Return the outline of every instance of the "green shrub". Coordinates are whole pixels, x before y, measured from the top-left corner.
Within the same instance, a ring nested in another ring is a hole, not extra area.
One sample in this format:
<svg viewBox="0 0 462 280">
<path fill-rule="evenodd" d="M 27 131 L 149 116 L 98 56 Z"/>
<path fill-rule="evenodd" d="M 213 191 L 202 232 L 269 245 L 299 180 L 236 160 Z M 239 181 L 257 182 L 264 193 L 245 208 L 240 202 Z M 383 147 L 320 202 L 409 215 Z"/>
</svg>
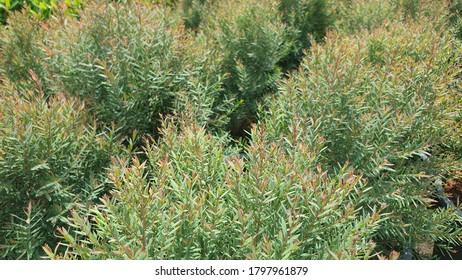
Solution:
<svg viewBox="0 0 462 280">
<path fill-rule="evenodd" d="M 183 0 L 181 3 L 185 28 L 197 31 L 203 19 L 205 13 L 210 9 L 210 5 L 214 4 L 215 0 Z"/>
<path fill-rule="evenodd" d="M 337 3 L 336 10 L 337 21 L 336 23 L 337 29 L 348 34 L 360 33 L 363 29 L 371 30 L 380 27 L 385 20 L 395 20 L 399 16 L 393 6 L 392 1 L 386 0 L 344 0 Z"/>
<path fill-rule="evenodd" d="M 238 106 L 232 115 L 228 129 L 234 137 L 246 136 L 251 124 L 256 121 L 256 113 L 259 102 L 263 96 L 275 92 L 277 83 L 281 77 L 281 72 L 278 63 L 287 53 L 289 48 L 285 35 L 285 27 L 279 19 L 277 7 L 273 1 L 265 1 L 258 5 L 251 1 L 224 1 L 213 13 L 209 14 L 204 26 L 204 33 L 213 37 L 223 57 L 221 64 L 221 71 L 225 76 L 222 97 L 236 100 Z M 233 13 L 228 12 L 233 9 Z"/>
<path fill-rule="evenodd" d="M 165 115 L 172 112 L 177 98 L 190 93 L 190 87 L 195 87 L 194 83 L 216 83 L 202 77 L 210 77 L 215 80 L 220 80 L 220 74 L 210 75 L 216 62 L 210 61 L 216 57 L 203 45 L 185 32 L 182 24 L 181 17 L 169 8 L 131 4 L 119 5 L 115 4 L 101 5 L 89 5 L 80 14 L 80 20 L 69 21 L 62 27 L 52 52 L 57 69 L 52 70 L 57 73 L 63 89 L 76 96 L 89 100 L 90 108 L 103 123 L 108 124 L 113 122 L 122 129 L 122 134 L 131 135 L 132 130 L 138 130 L 140 135 L 149 134 L 156 135 L 161 115 Z M 211 64 L 212 70 L 203 68 Z M 208 92 L 213 96 L 214 92 Z"/>
<path fill-rule="evenodd" d="M 56 244 L 55 230 L 71 208 L 75 208 L 77 203 L 84 205 L 91 204 L 105 188 L 101 179 L 109 162 L 110 155 L 121 150 L 113 132 L 98 133 L 83 111 L 84 104 L 61 95 L 56 95 L 47 102 L 43 96 L 29 92 L 18 92 L 9 85 L 2 85 L 0 92 L 0 225 L 2 229 L 0 240 L 1 247 L 0 252 L 2 258 L 17 258 L 38 259 L 42 251 L 41 247 L 45 241 L 51 244 Z"/>
<path fill-rule="evenodd" d="M 381 249 L 398 248 L 407 243 L 415 244 L 428 238 L 450 242 L 460 242 L 460 230 L 447 225 L 457 217 L 449 210 L 438 219 L 434 219 L 435 212 L 426 209 L 433 191 L 432 179 L 438 176 L 439 166 L 436 148 L 448 132 L 447 123 L 454 122 L 454 115 L 449 112 L 455 110 L 459 104 L 441 101 L 455 94 L 447 88 L 453 72 L 453 52 L 450 37 L 437 31 L 438 26 L 393 22 L 373 31 L 351 36 L 341 37 L 335 33 L 329 35 L 325 45 L 315 45 L 298 73 L 294 73 L 282 86 L 278 96 L 269 100 L 268 111 L 262 116 L 272 137 L 276 138 L 290 131 L 290 125 L 303 120 L 309 128 L 308 120 L 313 119 L 319 122 L 319 134 L 325 139 L 326 147 L 320 155 L 324 167 L 334 174 L 346 162 L 367 180 L 367 186 L 372 189 L 368 196 L 367 206 L 386 204 L 389 217 L 381 226 L 376 239 Z"/>
<path fill-rule="evenodd" d="M 59 14 L 43 23 L 22 14 L 13 15 L 10 19 L 12 24 L 5 28 L 6 32 L 0 36 L 2 46 L 0 74 L 13 81 L 15 87 L 35 90 L 35 82 L 30 78 L 29 71 L 36 72 L 46 98 L 56 93 L 67 92 L 87 102 L 87 107 L 97 118 L 98 124 L 103 126 L 115 124 L 125 136 L 130 136 L 135 129 L 140 136 L 147 134 L 157 135 L 161 117 L 176 110 L 181 110 L 186 102 L 192 102 L 204 108 L 208 106 L 210 111 L 201 113 L 208 128 L 221 129 L 230 113 L 237 106 L 230 102 L 234 96 L 223 96 L 224 73 L 220 68 L 224 57 L 218 50 L 217 44 L 203 34 L 193 36 L 184 30 L 180 13 L 162 5 L 154 6 L 135 4 L 101 4 L 94 1 L 86 3 L 86 8 L 80 12 L 80 19 L 71 19 Z M 210 102 L 206 104 L 198 104 L 198 100 Z"/>
<path fill-rule="evenodd" d="M 185 82 L 184 66 L 179 49 L 182 44 L 180 40 L 181 33 L 176 31 L 174 25 L 175 19 L 168 15 L 162 15 L 158 8 L 151 11 L 142 6 L 132 7 L 109 4 L 107 5 L 93 5 L 82 11 L 80 22 L 89 24 L 82 25 L 77 21 L 73 21 L 62 28 L 68 36 L 60 36 L 55 55 L 57 60 L 58 72 L 64 89 L 74 95 L 89 100 L 92 110 L 103 123 L 109 124 L 113 122 L 122 128 L 123 133 L 129 135 L 134 129 L 144 133 L 156 133 L 158 115 L 168 113 L 174 97 L 172 93 L 179 92 Z"/>
<path fill-rule="evenodd" d="M 449 22 L 451 26 L 452 30 L 452 32 L 457 39 L 462 40 L 462 20 L 460 19 L 462 14 L 462 1 L 456 0 L 452 0 L 451 2 L 450 0 L 449 15 Z"/>
<path fill-rule="evenodd" d="M 163 137 L 158 144 L 147 143 L 145 153 L 148 160 L 142 163 L 135 158 L 131 166 L 123 160 L 113 161 L 110 178 L 114 188 L 110 196 L 105 197 L 86 216 L 73 213 L 68 223 L 76 234 L 71 234 L 67 228 L 59 229 L 66 243 L 66 255 L 55 254 L 50 247 L 45 247 L 51 258 L 106 259 L 342 259 L 370 258 L 374 245 L 370 239 L 378 225 L 383 219 L 378 210 L 369 216 L 361 216 L 359 206 L 368 192 L 353 171 L 345 167 L 336 175 L 329 175 L 317 165 L 317 152 L 298 138 L 309 137 L 321 148 L 316 131 L 303 130 L 302 126 L 293 128 L 294 134 L 287 135 L 278 142 L 268 142 L 263 125 L 253 131 L 251 142 L 246 151 L 248 157 L 244 160 L 236 155 L 237 150 L 225 148 L 231 139 L 211 135 L 192 121 L 167 121 L 162 130 Z"/>
<path fill-rule="evenodd" d="M 282 21 L 288 26 L 288 38 L 292 43 L 290 53 L 279 62 L 285 71 L 296 69 L 299 65 L 306 50 L 308 50 L 311 45 L 313 40 L 320 42 L 324 39 L 328 28 L 332 27 L 335 20 L 332 8 L 332 3 L 328 0 L 279 0 L 279 13 L 280 11 Z"/>
<path fill-rule="evenodd" d="M 45 75 L 45 67 L 44 62 L 46 54 L 38 43 L 44 38 L 45 31 L 41 28 L 40 21 L 28 18 L 27 13 L 16 13 L 10 17 L 10 21 L 16 23 L 4 28 L 0 34 L 0 74 L 11 81 L 14 81 L 13 86 L 17 88 L 25 86 L 30 89 L 36 88 L 29 72 L 32 71 L 37 74 L 43 87 L 47 87 L 47 83 L 43 78 Z"/>
<path fill-rule="evenodd" d="M 252 124 L 257 121 L 257 109 L 263 97 L 276 92 L 277 84 L 281 78 L 281 74 L 297 67 L 303 54 L 311 44 L 309 36 L 313 35 L 315 39 L 320 40 L 325 36 L 327 28 L 334 22 L 326 0 L 294 1 L 280 1 L 268 0 L 266 1 L 221 1 L 203 15 L 201 29 L 204 34 L 213 37 L 224 57 L 221 68 L 226 77 L 223 87 L 223 96 L 237 101 L 237 107 L 232 115 L 227 129 L 236 138 L 247 136 Z"/>
</svg>

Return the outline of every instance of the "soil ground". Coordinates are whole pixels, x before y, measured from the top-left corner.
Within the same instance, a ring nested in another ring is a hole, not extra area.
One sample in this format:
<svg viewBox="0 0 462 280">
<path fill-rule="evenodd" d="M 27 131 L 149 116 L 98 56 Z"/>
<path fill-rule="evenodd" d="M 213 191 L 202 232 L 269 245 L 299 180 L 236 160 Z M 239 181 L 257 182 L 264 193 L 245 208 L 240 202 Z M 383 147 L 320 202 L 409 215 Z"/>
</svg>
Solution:
<svg viewBox="0 0 462 280">
<path fill-rule="evenodd" d="M 453 201 L 456 206 L 461 206 L 462 204 L 462 179 L 458 178 L 456 179 L 449 179 L 444 186 L 445 191 L 448 197 Z"/>
</svg>

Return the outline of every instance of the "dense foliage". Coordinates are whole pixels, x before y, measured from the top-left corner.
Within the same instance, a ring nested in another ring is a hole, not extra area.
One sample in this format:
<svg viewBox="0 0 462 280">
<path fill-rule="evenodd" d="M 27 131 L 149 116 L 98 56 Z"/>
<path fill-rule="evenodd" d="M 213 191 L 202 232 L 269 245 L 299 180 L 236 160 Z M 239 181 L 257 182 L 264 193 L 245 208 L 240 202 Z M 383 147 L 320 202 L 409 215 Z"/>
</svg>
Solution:
<svg viewBox="0 0 462 280">
<path fill-rule="evenodd" d="M 122 152 L 114 131 L 98 132 L 84 110 L 84 104 L 78 101 L 61 94 L 55 96 L 47 101 L 42 94 L 29 91 L 19 92 L 7 84 L 1 87 L 0 120 L 0 196 L 0 221 L 2 228 L 0 241 L 3 246 L 2 257 L 13 258 L 39 258 L 41 246 L 46 242 L 55 243 L 54 230 L 59 225 L 63 225 L 63 215 L 80 203 L 91 205 L 100 195 L 106 191 L 104 181 L 105 168 L 109 163 L 111 154 Z M 32 71 L 31 76 L 36 77 Z"/>
<path fill-rule="evenodd" d="M 460 81 L 461 41 L 460 1 L 267 0 L 65 1 L 0 1 L 0 72 L 0 255 L 5 259 L 108 259 L 361 259 L 394 258 L 406 248 L 419 258 L 419 244 L 430 243 L 446 251 L 462 242 L 461 218 L 451 209 L 435 208 L 435 182 L 462 171 L 462 119 Z"/>
<path fill-rule="evenodd" d="M 396 23 L 392 26 L 384 26 L 360 35 L 341 37 L 335 33 L 328 35 L 325 44 L 312 46 L 311 55 L 304 60 L 301 68 L 287 79 L 281 87 L 280 94 L 272 98 L 263 118 L 272 132 L 272 138 L 277 139 L 292 129 L 293 124 L 302 120 L 316 120 L 318 133 L 323 136 L 326 145 L 319 155 L 323 166 L 335 174 L 343 163 L 348 162 L 351 167 L 361 172 L 371 190 L 366 205 L 387 205 L 384 211 L 389 212 L 388 219 L 382 223 L 378 231 L 377 241 L 382 241 L 392 248 L 403 246 L 408 242 L 415 243 L 430 238 L 444 238 L 441 225 L 451 219 L 451 210 L 444 219 L 437 213 L 425 210 L 434 190 L 433 182 L 439 171 L 438 145 L 456 120 L 452 111 L 453 103 L 444 102 L 447 98 L 458 94 L 447 86 L 454 71 L 453 50 L 450 38 L 437 32 L 435 26 L 429 24 L 424 26 Z M 449 231 L 447 236 L 449 243 L 453 237 Z"/>
<path fill-rule="evenodd" d="M 368 190 L 362 186 L 361 178 L 345 167 L 342 171 L 332 176 L 323 171 L 320 166 L 316 168 L 318 153 L 309 150 L 309 146 L 298 140 L 303 137 L 308 137 L 315 141 L 320 136 L 310 131 L 298 131 L 293 135 L 288 135 L 287 143 L 292 145 L 291 149 L 281 150 L 276 142 L 268 142 L 263 125 L 253 133 L 252 144 L 246 148 L 247 159 L 243 160 L 226 148 L 227 137 L 213 137 L 192 121 L 180 121 L 179 128 L 171 121 L 167 121 L 162 131 L 165 136 L 157 145 L 147 145 L 145 152 L 148 160 L 142 164 L 136 157 L 131 165 L 122 160 L 115 161 L 110 177 L 114 186 L 111 196 L 103 197 L 102 203 L 85 216 L 72 212 L 71 229 L 61 228 L 60 232 L 69 245 L 66 257 L 97 259 L 115 258 L 120 259 L 290 259 L 369 258 L 374 248 L 371 238 L 382 218 L 377 208 L 369 215 L 362 215 L 357 207 L 366 196 Z M 72 230 L 78 232 L 77 236 L 73 236 Z"/>
</svg>

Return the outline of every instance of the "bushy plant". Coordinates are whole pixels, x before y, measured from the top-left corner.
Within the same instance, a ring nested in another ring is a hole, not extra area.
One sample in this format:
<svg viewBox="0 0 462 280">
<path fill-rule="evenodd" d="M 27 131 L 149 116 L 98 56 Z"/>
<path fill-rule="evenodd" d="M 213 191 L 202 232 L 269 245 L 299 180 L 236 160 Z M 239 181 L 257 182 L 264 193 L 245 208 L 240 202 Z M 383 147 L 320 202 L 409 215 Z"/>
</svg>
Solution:
<svg viewBox="0 0 462 280">
<path fill-rule="evenodd" d="M 177 18 L 156 8 L 150 12 L 145 6 L 128 7 L 116 4 L 100 5 L 96 3 L 81 13 L 80 22 L 89 24 L 82 25 L 75 20 L 62 27 L 67 36 L 59 36 L 54 55 L 58 61 L 56 70 L 62 83 L 63 89 L 76 96 L 89 100 L 92 110 L 103 123 L 108 124 L 113 122 L 122 127 L 123 133 L 129 135 L 134 129 L 144 133 L 156 133 L 157 121 L 160 114 L 165 114 L 169 111 L 175 93 L 179 93 L 185 81 L 185 62 L 181 57 L 181 48 L 184 43 L 180 41 L 181 32 L 175 24 Z"/>
<path fill-rule="evenodd" d="M 57 254 L 49 247 L 45 247 L 51 258 L 106 259 L 344 259 L 371 258 L 374 246 L 371 237 L 384 217 L 379 214 L 380 208 L 371 209 L 371 215 L 362 215 L 358 207 L 368 192 L 367 188 L 363 188 L 360 178 L 351 169 L 344 167 L 337 175 L 330 175 L 318 165 L 318 150 L 323 148 L 316 131 L 306 130 L 301 126 L 295 127 L 278 142 L 269 141 L 264 126 L 254 129 L 245 160 L 239 157 L 234 149 L 227 148 L 228 137 L 212 136 L 187 116 L 188 122 L 183 118 L 165 122 L 162 131 L 163 136 L 157 145 L 148 141 L 145 152 L 148 161 L 142 162 L 135 158 L 132 165 L 123 160 L 113 160 L 110 178 L 114 188 L 110 196 L 106 196 L 85 216 L 74 212 L 69 219 L 70 228 L 62 227 L 60 231 L 67 247 L 65 256 Z M 300 140 L 310 138 L 315 145 L 311 146 Z"/>
<path fill-rule="evenodd" d="M 344 0 L 338 2 L 336 6 L 336 13 L 337 19 L 336 25 L 337 29 L 349 34 L 359 32 L 363 29 L 372 30 L 381 26 L 385 20 L 394 20 L 399 16 L 393 6 L 392 1 L 384 0 Z"/>
<path fill-rule="evenodd" d="M 461 18 L 462 12 L 462 1 L 456 0 L 451 0 L 449 4 L 449 22 L 452 29 L 453 34 L 458 40 L 462 40 L 462 22 Z"/>
<path fill-rule="evenodd" d="M 236 110 L 232 115 L 228 129 L 235 138 L 246 137 L 250 130 L 250 126 L 257 121 L 257 109 L 263 97 L 275 92 L 278 82 L 281 78 L 281 74 L 297 67 L 303 54 L 310 47 L 310 36 L 317 40 L 322 40 L 328 27 L 333 23 L 328 1 L 322 0 L 298 1 L 279 1 L 269 0 L 265 1 L 221 1 L 208 10 L 202 20 L 202 33 L 213 37 L 224 57 L 220 67 L 226 76 L 223 91 L 223 96 L 238 101 Z M 234 13 L 229 13 L 230 9 Z"/>
<path fill-rule="evenodd" d="M 216 80 L 222 80 L 220 73 L 210 74 L 216 67 L 218 57 L 213 55 L 213 51 L 206 48 L 206 42 L 200 37 L 196 40 L 184 30 L 180 15 L 168 8 L 157 6 L 147 6 L 135 4 L 110 4 L 106 5 L 88 4 L 88 8 L 80 13 L 80 20 L 70 20 L 62 27 L 51 51 L 55 67 L 54 71 L 59 78 L 62 89 L 82 98 L 89 100 L 90 108 L 101 122 L 108 124 L 113 122 L 120 126 L 124 135 L 130 135 L 133 130 L 138 130 L 140 135 L 149 134 L 156 135 L 161 115 L 165 115 L 173 111 L 176 100 L 196 89 L 199 84 L 216 84 Z M 218 92 L 209 92 L 211 98 L 217 98 Z M 205 69 L 209 64 L 211 69 Z"/>
<path fill-rule="evenodd" d="M 0 239 L 2 258 L 20 258 L 37 259 L 43 252 L 41 248 L 45 241 L 56 245 L 54 233 L 57 225 L 62 224 L 61 220 L 76 203 L 91 204 L 105 188 L 101 179 L 109 162 L 110 154 L 121 152 L 114 132 L 98 132 L 84 111 L 84 104 L 63 95 L 57 95 L 46 101 L 42 94 L 36 94 L 30 91 L 19 92 L 6 82 L 0 89 L 0 224 L 2 233 Z"/>
<path fill-rule="evenodd" d="M 16 23 L 5 27 L 0 34 L 0 74 L 11 81 L 14 81 L 13 86 L 17 88 L 24 87 L 31 89 L 35 88 L 34 82 L 29 74 L 31 70 L 39 77 L 42 88 L 48 86 L 44 78 L 45 69 L 43 61 L 46 55 L 39 43 L 44 37 L 44 33 L 38 20 L 30 19 L 25 12 L 21 13 L 16 13 L 9 19 Z"/>
<path fill-rule="evenodd" d="M 455 94 L 448 89 L 448 82 L 454 70 L 452 60 L 453 54 L 451 40 L 447 34 L 438 32 L 438 26 L 393 22 L 371 32 L 364 32 L 359 35 L 342 37 L 335 33 L 329 34 L 325 46 L 317 44 L 313 46 L 309 56 L 303 62 L 300 71 L 294 74 L 283 84 L 277 97 L 269 99 L 268 109 L 263 118 L 274 139 L 289 131 L 293 123 L 313 119 L 319 122 L 319 134 L 325 139 L 326 147 L 320 156 L 325 167 L 333 174 L 346 162 L 367 180 L 367 186 L 372 189 L 368 196 L 367 206 L 386 204 L 385 211 L 390 216 L 380 227 L 378 234 L 382 249 L 399 248 L 405 244 L 415 244 L 428 238 L 450 242 L 460 242 L 460 230 L 446 224 L 458 218 L 449 210 L 437 220 L 433 218 L 435 213 L 427 209 L 433 190 L 432 180 L 438 175 L 439 167 L 435 149 L 447 133 L 447 122 L 452 122 L 455 117 L 450 112 L 457 104 L 441 101 Z"/>
<path fill-rule="evenodd" d="M 237 101 L 238 106 L 232 116 L 228 129 L 234 137 L 246 136 L 250 129 L 250 125 L 256 121 L 256 110 L 262 97 L 275 91 L 277 83 L 281 77 L 281 72 L 278 63 L 288 53 L 289 45 L 285 36 L 285 27 L 279 19 L 276 2 L 272 1 L 265 1 L 258 6 L 252 1 L 223 1 L 219 7 L 214 12 L 209 14 L 203 32 L 213 37 L 223 57 L 220 67 L 226 78 L 223 85 L 223 98 L 231 98 Z M 233 13 L 228 12 L 233 9 Z"/>
<path fill-rule="evenodd" d="M 41 83 L 42 89 L 47 98 L 58 92 L 67 92 L 83 100 L 87 100 L 87 108 L 96 115 L 99 124 L 106 125 L 116 124 L 124 135 L 129 136 L 136 130 L 140 136 L 147 134 L 157 135 L 160 117 L 181 108 L 186 100 L 194 102 L 207 99 L 209 103 L 198 105 L 204 107 L 209 106 L 211 112 L 202 114 L 211 118 L 206 121 L 209 128 L 221 128 L 235 105 L 228 102 L 234 97 L 221 95 L 225 75 L 220 68 L 223 58 L 212 41 L 203 34 L 193 36 L 184 30 L 180 12 L 161 5 L 152 6 L 133 3 L 128 4 L 102 4 L 96 1 L 86 2 L 86 8 L 81 13 L 79 19 L 67 18 L 64 14 L 59 14 L 43 23 L 28 17 L 24 13 L 15 15 L 10 18 L 12 24 L 5 28 L 6 32 L 1 35 L 2 50 L 0 54 L 0 59 L 3 63 L 0 72 L 14 82 L 14 86 L 35 90 L 35 82 L 30 78 L 29 71 L 34 71 Z"/>
<path fill-rule="evenodd" d="M 309 48 L 314 40 L 321 42 L 324 38 L 328 28 L 332 27 L 335 20 L 333 12 L 333 4 L 328 0 L 280 0 L 278 7 L 282 20 L 287 26 L 287 37 L 291 44 L 290 52 L 281 60 L 280 64 L 285 71 L 292 70 L 298 67 L 304 54 Z"/>
<path fill-rule="evenodd" d="M 198 30 L 204 16 L 204 15 L 210 7 L 211 4 L 214 4 L 215 0 L 183 0 L 181 3 L 182 13 L 183 11 L 183 17 L 185 28 L 190 29 L 196 31 Z"/>
</svg>

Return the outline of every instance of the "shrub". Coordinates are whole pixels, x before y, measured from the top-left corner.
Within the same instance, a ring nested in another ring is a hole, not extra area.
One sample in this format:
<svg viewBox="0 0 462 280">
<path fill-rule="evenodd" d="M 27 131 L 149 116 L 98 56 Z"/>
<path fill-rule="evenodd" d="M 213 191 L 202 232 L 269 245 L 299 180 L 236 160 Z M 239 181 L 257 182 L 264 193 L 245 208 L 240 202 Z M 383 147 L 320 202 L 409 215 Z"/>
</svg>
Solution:
<svg viewBox="0 0 462 280">
<path fill-rule="evenodd" d="M 16 23 L 4 28 L 0 34 L 0 74 L 11 81 L 14 81 L 13 86 L 17 88 L 21 87 L 25 87 L 29 89 L 35 89 L 34 82 L 28 72 L 33 71 L 39 77 L 42 89 L 46 88 L 48 84 L 43 78 L 45 75 L 45 69 L 43 61 L 46 55 L 39 43 L 44 37 L 44 33 L 38 20 L 29 19 L 26 13 L 17 13 L 11 16 L 10 20 Z"/>
<path fill-rule="evenodd" d="M 337 29 L 348 34 L 360 33 L 363 29 L 371 30 L 380 27 L 385 20 L 395 20 L 398 16 L 391 2 L 393 1 L 373 0 L 345 0 L 343 1 L 339 1 L 336 7 L 336 15 L 338 19 L 336 23 Z"/>
<path fill-rule="evenodd" d="M 119 153 L 118 143 L 113 131 L 100 133 L 89 123 L 89 119 L 83 111 L 84 104 L 60 94 L 55 96 L 47 102 L 43 96 L 29 92 L 18 92 L 7 84 L 1 86 L 0 97 L 0 221 L 2 231 L 0 242 L 2 248 L 0 252 L 3 258 L 19 258 L 38 259 L 45 240 L 49 243 L 56 244 L 55 230 L 70 209 L 75 207 L 77 202 L 84 205 L 91 204 L 105 189 L 101 177 L 112 153 Z M 37 78 L 32 71 L 31 75 Z"/>
<path fill-rule="evenodd" d="M 279 13 L 280 11 L 282 21 L 288 26 L 287 30 L 289 42 L 292 42 L 290 53 L 281 60 L 280 64 L 285 71 L 296 69 L 299 65 L 306 50 L 308 50 L 311 45 L 313 40 L 320 42 L 324 39 L 328 28 L 332 26 L 335 21 L 334 15 L 332 9 L 332 3 L 328 0 L 281 0 L 279 3 Z"/>
<path fill-rule="evenodd" d="M 208 128 L 220 130 L 229 116 L 235 105 L 231 103 L 233 96 L 222 96 L 224 75 L 220 67 L 223 60 L 214 43 L 203 34 L 193 36 L 184 30 L 180 14 L 169 8 L 161 5 L 153 6 L 137 4 L 100 4 L 96 2 L 88 2 L 85 9 L 80 13 L 80 19 L 69 19 L 64 15 L 58 14 L 53 18 L 41 23 L 22 14 L 10 17 L 12 23 L 1 36 L 2 50 L 0 58 L 4 66 L 0 68 L 0 73 L 13 81 L 15 87 L 35 90 L 35 83 L 28 74 L 31 70 L 36 73 L 46 98 L 60 92 L 68 92 L 74 96 L 87 101 L 87 107 L 97 118 L 99 125 L 105 126 L 114 123 L 127 138 L 136 130 L 140 136 L 147 134 L 157 135 L 161 117 L 176 110 L 181 110 L 186 102 L 193 102 L 203 108 L 209 106 L 210 111 L 200 113 Z M 197 100 L 206 101 L 208 104 L 198 104 Z"/>
<path fill-rule="evenodd" d="M 113 122 L 120 126 L 124 134 L 129 135 L 134 129 L 143 133 L 156 133 L 157 122 L 160 114 L 165 114 L 169 112 L 175 94 L 181 90 L 186 80 L 184 68 L 187 62 L 182 60 L 181 46 L 185 43 L 180 41 L 181 32 L 175 24 L 176 18 L 169 14 L 163 14 L 159 7 L 149 11 L 145 6 L 134 6 L 109 4 L 88 6 L 81 14 L 80 23 L 75 20 L 64 26 L 56 44 L 54 56 L 59 63 L 54 64 L 60 68 L 55 70 L 60 78 L 63 89 L 78 97 L 89 100 L 90 108 L 97 116 L 99 120 L 106 124 Z"/>
<path fill-rule="evenodd" d="M 183 0 L 181 3 L 182 13 L 183 11 L 183 17 L 185 28 L 193 30 L 198 31 L 200 25 L 203 19 L 204 15 L 210 7 L 210 5 L 214 4 L 215 0 Z"/>
<path fill-rule="evenodd" d="M 224 57 L 221 66 L 222 71 L 226 76 L 223 87 L 223 96 L 238 101 L 237 107 L 231 117 L 228 129 L 235 138 L 247 137 L 250 130 L 251 125 L 257 121 L 257 109 L 263 97 L 276 92 L 277 84 L 281 78 L 282 73 L 296 68 L 305 50 L 309 49 L 310 43 L 309 35 L 313 35 L 315 39 L 322 40 L 328 27 L 332 25 L 333 19 L 328 8 L 328 2 L 324 0 L 294 1 L 277 1 L 270 0 L 257 2 L 251 1 L 222 1 L 203 14 L 201 29 L 205 35 L 213 37 Z M 234 13 L 229 13 L 230 9 Z"/>
<path fill-rule="evenodd" d="M 309 118 L 319 122 L 319 134 L 325 139 L 326 147 L 320 155 L 324 167 L 334 174 L 346 162 L 367 180 L 367 186 L 372 189 L 368 196 L 367 206 L 386 204 L 385 212 L 390 216 L 380 227 L 377 240 L 381 249 L 398 248 L 407 243 L 415 244 L 427 238 L 448 242 L 460 242 L 460 230 L 447 225 L 456 218 L 451 209 L 439 216 L 440 220 L 434 219 L 435 212 L 426 209 L 433 191 L 432 180 L 437 174 L 439 164 L 436 148 L 447 132 L 447 122 L 453 122 L 454 116 L 449 111 L 459 105 L 449 102 L 440 102 L 455 94 L 449 90 L 447 84 L 453 72 L 451 39 L 445 34 L 437 32 L 438 27 L 430 25 L 425 26 L 394 22 L 372 31 L 353 36 L 340 37 L 337 33 L 329 34 L 325 46 L 317 44 L 313 46 L 309 57 L 305 59 L 299 72 L 294 74 L 282 85 L 277 97 L 269 99 L 268 110 L 264 113 L 263 118 L 273 138 L 290 131 L 290 125 L 304 120 L 310 128 Z"/>
<path fill-rule="evenodd" d="M 302 126 L 293 128 L 293 133 L 279 142 L 268 142 L 264 126 L 254 129 L 245 160 L 234 154 L 238 151 L 226 147 L 230 140 L 226 137 L 212 136 L 192 121 L 184 121 L 180 118 L 175 120 L 180 127 L 167 120 L 162 130 L 163 137 L 158 144 L 147 143 L 145 153 L 148 160 L 142 163 L 135 158 L 132 165 L 123 160 L 114 160 L 110 178 L 114 188 L 110 196 L 105 197 L 85 216 L 74 212 L 69 219 L 70 229 L 74 229 L 76 234 L 69 233 L 68 228 L 59 229 L 66 242 L 66 255 L 55 254 L 50 247 L 45 247 L 51 258 L 109 259 L 333 259 L 369 258 L 374 247 L 370 239 L 379 223 L 384 219 L 379 213 L 379 209 L 368 216 L 362 216 L 357 206 L 362 202 L 367 192 L 353 171 L 345 167 L 336 175 L 329 175 L 317 165 L 317 152 L 298 139 L 303 135 L 317 141 L 317 131 L 303 130 Z"/>
<path fill-rule="evenodd" d="M 277 7 L 273 1 L 265 1 L 258 5 L 251 1 L 224 1 L 214 12 L 209 14 L 204 24 L 205 34 L 213 37 L 223 57 L 220 67 L 225 76 L 222 97 L 239 101 L 238 106 L 232 115 L 228 129 L 234 137 L 246 136 L 250 129 L 250 125 L 256 121 L 256 112 L 259 102 L 263 96 L 275 92 L 277 83 L 282 75 L 278 63 L 288 52 L 288 45 L 285 35 L 285 27 L 279 19 L 277 13 Z M 228 12 L 233 9 L 233 13 Z"/>
<path fill-rule="evenodd" d="M 51 52 L 56 66 L 53 70 L 59 78 L 62 89 L 89 101 L 91 111 L 95 113 L 98 119 L 105 124 L 115 123 L 121 130 L 124 135 L 131 135 L 134 129 L 141 135 L 149 134 L 156 135 L 161 115 L 165 115 L 172 112 L 177 98 L 190 93 L 198 83 L 215 84 L 215 80 L 221 80 L 219 73 L 210 75 L 216 62 L 211 61 L 216 58 L 202 43 L 200 38 L 196 40 L 185 32 L 180 17 L 169 8 L 158 6 L 147 6 L 135 4 L 110 4 L 106 5 L 88 4 L 88 8 L 80 13 L 80 20 L 70 20 L 61 28 Z M 209 91 L 211 98 L 218 93 Z M 205 65 L 211 65 L 211 69 L 205 69 Z M 212 77 L 209 82 L 206 77 Z"/>
<path fill-rule="evenodd" d="M 456 0 L 452 0 L 451 2 L 450 0 L 449 13 L 449 22 L 451 26 L 453 34 L 458 40 L 462 40 L 462 22 L 460 18 L 462 14 L 462 1 Z"/>
</svg>

